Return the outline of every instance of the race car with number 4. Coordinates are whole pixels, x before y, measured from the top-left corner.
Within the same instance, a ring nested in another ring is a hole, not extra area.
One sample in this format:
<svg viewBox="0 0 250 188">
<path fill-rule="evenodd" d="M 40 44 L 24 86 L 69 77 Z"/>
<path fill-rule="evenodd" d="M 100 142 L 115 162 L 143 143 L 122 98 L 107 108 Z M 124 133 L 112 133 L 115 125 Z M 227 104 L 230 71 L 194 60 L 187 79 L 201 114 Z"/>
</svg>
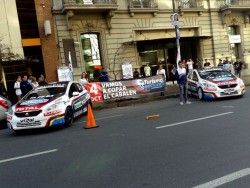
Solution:
<svg viewBox="0 0 250 188">
<path fill-rule="evenodd" d="M 237 77 L 231 73 L 223 69 L 219 68 L 205 68 L 203 69 L 195 69 L 189 72 L 188 75 L 187 79 L 188 83 L 188 94 L 190 95 L 197 96 L 200 100 L 203 99 L 211 99 L 228 97 L 237 96 L 243 96 L 245 92 L 245 85 L 242 79 L 241 79 Z"/>
<path fill-rule="evenodd" d="M 18 103 L 14 105 L 8 110 L 7 115 L 7 124 L 9 128 L 15 131 L 26 129 L 41 128 L 62 125 L 71 126 L 74 118 L 78 116 L 87 112 L 88 104 L 92 105 L 90 96 L 86 89 L 84 89 L 78 82 L 72 81 L 74 82 L 60 82 L 52 83 L 42 86 L 35 88 L 22 98 Z"/>
</svg>

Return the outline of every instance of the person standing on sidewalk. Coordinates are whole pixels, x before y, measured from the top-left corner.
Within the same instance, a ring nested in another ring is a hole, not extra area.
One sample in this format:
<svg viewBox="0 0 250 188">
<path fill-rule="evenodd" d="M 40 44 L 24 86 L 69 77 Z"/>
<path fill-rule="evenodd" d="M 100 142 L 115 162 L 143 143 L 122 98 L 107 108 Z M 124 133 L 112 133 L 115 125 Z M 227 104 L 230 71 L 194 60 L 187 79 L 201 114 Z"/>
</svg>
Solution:
<svg viewBox="0 0 250 188">
<path fill-rule="evenodd" d="M 233 63 L 234 67 L 235 75 L 239 77 L 240 78 L 241 77 L 241 73 L 243 66 L 243 62 L 239 60 L 241 59 L 238 57 L 237 58 L 235 63 L 234 61 L 234 65 Z"/>
<path fill-rule="evenodd" d="M 146 77 L 153 75 L 152 74 L 151 69 L 149 65 L 149 64 L 148 62 L 144 68 L 144 72 Z"/>
<path fill-rule="evenodd" d="M 179 78 L 178 77 L 179 81 L 180 97 L 180 105 L 188 104 L 192 104 L 190 103 L 192 102 L 188 101 L 187 94 L 187 78 L 185 65 L 181 62 L 178 63 L 179 67 L 176 71 L 175 74 L 178 74 Z"/>
</svg>

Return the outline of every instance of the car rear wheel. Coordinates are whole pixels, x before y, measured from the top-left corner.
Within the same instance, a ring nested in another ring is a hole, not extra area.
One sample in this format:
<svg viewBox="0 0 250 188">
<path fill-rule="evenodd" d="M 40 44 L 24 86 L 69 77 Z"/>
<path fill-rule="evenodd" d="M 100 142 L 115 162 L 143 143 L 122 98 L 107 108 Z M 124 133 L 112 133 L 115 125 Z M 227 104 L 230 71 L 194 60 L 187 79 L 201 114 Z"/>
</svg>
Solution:
<svg viewBox="0 0 250 188">
<path fill-rule="evenodd" d="M 64 116 L 65 120 L 65 125 L 69 127 L 72 125 L 73 121 L 73 112 L 71 108 L 69 107 L 67 107 L 65 111 L 65 118 Z"/>
<path fill-rule="evenodd" d="M 204 96 L 204 94 L 202 88 L 199 88 L 198 91 L 198 96 L 199 100 L 202 100 Z"/>
</svg>

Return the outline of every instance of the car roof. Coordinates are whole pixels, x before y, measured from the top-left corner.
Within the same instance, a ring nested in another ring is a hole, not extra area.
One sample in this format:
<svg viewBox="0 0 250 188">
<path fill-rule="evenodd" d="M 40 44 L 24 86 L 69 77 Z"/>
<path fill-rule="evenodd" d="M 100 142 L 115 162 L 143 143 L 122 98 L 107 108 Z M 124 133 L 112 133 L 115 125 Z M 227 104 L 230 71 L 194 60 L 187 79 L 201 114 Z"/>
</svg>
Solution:
<svg viewBox="0 0 250 188">
<path fill-rule="evenodd" d="M 195 69 L 199 72 L 205 72 L 218 71 L 227 71 L 223 69 L 218 67 L 213 67 L 211 68 L 203 68 Z"/>
</svg>

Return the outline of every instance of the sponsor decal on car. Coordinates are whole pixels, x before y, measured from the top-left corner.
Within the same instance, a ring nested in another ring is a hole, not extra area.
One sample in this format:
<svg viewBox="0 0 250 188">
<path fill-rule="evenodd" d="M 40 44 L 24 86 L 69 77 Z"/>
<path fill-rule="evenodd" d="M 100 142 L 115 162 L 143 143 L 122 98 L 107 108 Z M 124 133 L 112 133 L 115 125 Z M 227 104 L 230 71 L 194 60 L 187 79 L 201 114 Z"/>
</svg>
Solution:
<svg viewBox="0 0 250 188">
<path fill-rule="evenodd" d="M 44 116 L 52 116 L 57 114 L 61 112 L 62 112 L 62 111 L 58 109 L 59 110 L 55 110 L 44 113 Z"/>
<path fill-rule="evenodd" d="M 32 99 L 34 100 L 30 100 L 23 102 L 20 103 L 21 106 L 31 106 L 37 104 L 41 104 L 46 103 L 50 100 L 48 99 Z"/>
<path fill-rule="evenodd" d="M 37 110 L 41 109 L 37 106 L 28 106 L 26 107 L 22 107 L 16 108 L 16 112 L 20 112 L 29 111 Z"/>
</svg>

